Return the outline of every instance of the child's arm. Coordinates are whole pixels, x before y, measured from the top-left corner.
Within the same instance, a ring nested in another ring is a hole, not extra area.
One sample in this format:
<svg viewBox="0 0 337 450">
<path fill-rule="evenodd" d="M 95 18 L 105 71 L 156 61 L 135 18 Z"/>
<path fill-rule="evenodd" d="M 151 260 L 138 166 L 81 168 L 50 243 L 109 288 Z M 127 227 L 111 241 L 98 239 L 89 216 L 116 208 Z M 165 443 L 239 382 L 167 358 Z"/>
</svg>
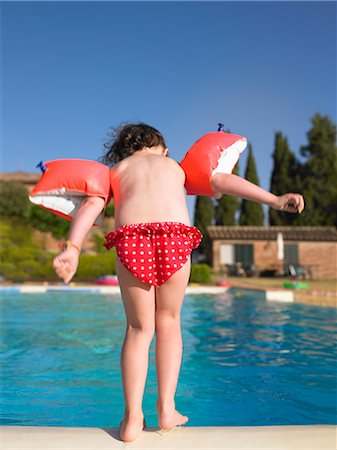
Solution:
<svg viewBox="0 0 337 450">
<path fill-rule="evenodd" d="M 237 196 L 244 199 L 266 204 L 275 209 L 293 213 L 301 213 L 304 208 L 304 200 L 302 194 L 288 193 L 281 196 L 277 196 L 242 178 L 236 175 L 232 174 L 216 173 L 211 179 L 211 186 L 214 192 L 233 196 Z"/>
<path fill-rule="evenodd" d="M 100 197 L 89 197 L 83 205 L 78 210 L 73 219 L 68 236 L 68 240 L 73 244 L 70 246 L 60 254 L 53 259 L 53 267 L 59 277 L 63 279 L 65 283 L 68 283 L 73 277 L 76 272 L 78 266 L 80 251 L 85 237 L 93 225 L 97 217 L 101 212 L 105 205 L 105 200 Z"/>
</svg>

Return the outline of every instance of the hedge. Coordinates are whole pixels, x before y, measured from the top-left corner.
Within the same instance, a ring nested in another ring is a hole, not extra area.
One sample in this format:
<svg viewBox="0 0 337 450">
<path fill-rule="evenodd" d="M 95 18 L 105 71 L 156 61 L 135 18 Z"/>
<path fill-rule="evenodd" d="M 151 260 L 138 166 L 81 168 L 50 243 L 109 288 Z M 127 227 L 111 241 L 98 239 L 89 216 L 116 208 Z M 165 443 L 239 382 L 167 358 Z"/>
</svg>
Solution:
<svg viewBox="0 0 337 450">
<path fill-rule="evenodd" d="M 0 273 L 6 281 L 18 282 L 31 281 L 60 281 L 53 269 L 52 264 L 56 254 L 47 252 L 40 245 L 29 226 L 16 223 L 0 222 Z M 78 270 L 74 277 L 74 281 L 78 280 L 85 281 L 92 281 L 99 276 L 104 275 L 116 274 L 116 255 L 114 250 L 108 252 L 104 248 L 104 253 L 96 255 L 81 254 Z"/>
<path fill-rule="evenodd" d="M 209 284 L 211 281 L 211 268 L 206 264 L 196 264 L 192 265 L 191 270 L 190 282 L 200 283 Z"/>
</svg>

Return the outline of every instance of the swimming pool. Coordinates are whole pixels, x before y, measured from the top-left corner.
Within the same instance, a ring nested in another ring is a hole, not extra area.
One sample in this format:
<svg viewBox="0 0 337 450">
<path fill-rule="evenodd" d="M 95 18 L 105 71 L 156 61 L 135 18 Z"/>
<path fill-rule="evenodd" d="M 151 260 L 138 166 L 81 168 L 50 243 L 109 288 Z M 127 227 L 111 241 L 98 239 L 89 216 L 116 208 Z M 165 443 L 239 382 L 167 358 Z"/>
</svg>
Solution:
<svg viewBox="0 0 337 450">
<path fill-rule="evenodd" d="M 336 424 L 336 355 L 335 336 L 337 327 L 335 309 L 266 301 L 258 293 L 233 290 L 221 295 L 188 295 L 185 299 L 182 315 L 184 349 L 182 366 L 176 398 L 177 409 L 189 416 L 189 426 L 241 426 L 303 424 Z M 61 293 L 33 294 L 3 292 L 1 296 L 2 356 L 1 425 L 89 426 L 100 427 L 118 426 L 123 413 L 123 402 L 119 362 L 119 356 L 125 329 L 125 322 L 121 298 L 117 295 Z M 143 404 L 148 426 L 157 426 L 155 409 L 156 390 L 154 342 L 150 350 L 149 374 Z"/>
</svg>

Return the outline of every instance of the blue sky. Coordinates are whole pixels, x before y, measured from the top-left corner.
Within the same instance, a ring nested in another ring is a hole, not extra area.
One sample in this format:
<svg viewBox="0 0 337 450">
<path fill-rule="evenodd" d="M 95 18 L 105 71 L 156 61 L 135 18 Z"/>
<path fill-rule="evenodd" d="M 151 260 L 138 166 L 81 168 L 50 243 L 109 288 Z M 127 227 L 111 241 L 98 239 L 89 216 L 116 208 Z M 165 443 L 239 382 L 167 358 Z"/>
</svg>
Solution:
<svg viewBox="0 0 337 450">
<path fill-rule="evenodd" d="M 306 134 L 310 127 L 310 119 L 317 111 L 336 120 L 336 2 L 1 2 L 2 22 L 2 131 L 1 172 L 21 170 L 34 172 L 37 162 L 66 157 L 96 159 L 103 153 L 102 143 L 110 127 L 124 121 L 142 120 L 156 127 L 164 134 L 172 157 L 180 161 L 192 143 L 205 133 L 216 130 L 219 120 L 233 132 L 247 137 L 252 144 L 261 186 L 269 190 L 275 130 L 281 131 L 288 137 L 291 149 L 297 153 L 306 142 Z M 246 155 L 240 159 L 240 174 L 245 170 Z M 194 198 L 189 198 L 188 205 L 192 212 Z"/>
</svg>

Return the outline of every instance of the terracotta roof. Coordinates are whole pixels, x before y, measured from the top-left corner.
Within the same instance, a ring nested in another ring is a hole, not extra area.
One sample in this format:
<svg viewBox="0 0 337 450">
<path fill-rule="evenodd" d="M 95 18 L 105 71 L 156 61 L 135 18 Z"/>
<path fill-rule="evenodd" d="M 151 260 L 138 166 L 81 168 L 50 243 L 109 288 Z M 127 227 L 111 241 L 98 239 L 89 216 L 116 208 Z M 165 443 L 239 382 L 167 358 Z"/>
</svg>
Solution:
<svg viewBox="0 0 337 450">
<path fill-rule="evenodd" d="M 337 241 L 337 231 L 335 227 L 321 226 L 314 227 L 310 226 L 303 226 L 299 227 L 293 226 L 269 226 L 264 227 L 252 226 L 209 226 L 207 228 L 209 235 L 212 239 L 237 240 L 277 240 L 277 234 L 281 232 L 283 235 L 283 239 L 287 241 Z"/>
<path fill-rule="evenodd" d="M 14 181 L 22 183 L 35 183 L 39 180 L 41 176 L 41 172 L 32 173 L 20 171 L 16 172 L 10 173 L 0 173 L 0 181 L 5 182 Z"/>
</svg>

